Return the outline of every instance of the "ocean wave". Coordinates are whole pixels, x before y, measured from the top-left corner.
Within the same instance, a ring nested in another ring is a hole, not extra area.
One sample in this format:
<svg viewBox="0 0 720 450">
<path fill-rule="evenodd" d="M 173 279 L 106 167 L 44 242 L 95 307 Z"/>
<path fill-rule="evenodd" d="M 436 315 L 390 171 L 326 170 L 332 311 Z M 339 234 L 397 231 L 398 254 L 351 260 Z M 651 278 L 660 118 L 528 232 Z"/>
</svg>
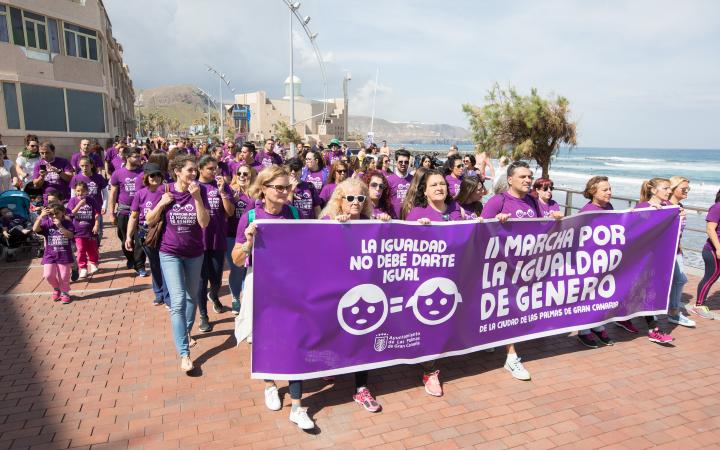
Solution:
<svg viewBox="0 0 720 450">
<path fill-rule="evenodd" d="M 657 162 L 666 162 L 665 160 L 654 158 L 656 159 L 642 158 L 627 157 L 609 156 L 585 156 L 584 159 L 591 160 L 613 162 L 634 162 L 638 163 Z"/>
<path fill-rule="evenodd" d="M 558 170 L 553 170 L 551 173 L 553 180 L 558 184 L 568 184 L 571 186 L 580 186 L 584 187 L 584 183 L 592 176 L 587 173 L 577 172 L 573 172 Z M 609 174 L 608 177 L 613 186 L 627 188 L 632 188 L 632 191 L 638 190 L 645 179 L 640 177 L 636 177 L 618 176 Z M 720 185 L 712 183 L 696 182 L 691 182 L 691 194 L 716 194 L 720 189 Z M 567 182 L 572 181 L 572 183 Z"/>
</svg>

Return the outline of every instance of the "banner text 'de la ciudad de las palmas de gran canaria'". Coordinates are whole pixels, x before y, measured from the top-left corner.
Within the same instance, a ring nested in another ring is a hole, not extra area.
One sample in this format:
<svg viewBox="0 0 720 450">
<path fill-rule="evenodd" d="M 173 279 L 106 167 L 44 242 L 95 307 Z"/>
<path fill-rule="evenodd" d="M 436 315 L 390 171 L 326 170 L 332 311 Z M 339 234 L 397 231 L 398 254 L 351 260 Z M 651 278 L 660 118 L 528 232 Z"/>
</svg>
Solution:
<svg viewBox="0 0 720 450">
<path fill-rule="evenodd" d="M 506 223 L 468 221 L 426 225 L 404 222 L 357 221 L 345 224 L 329 221 L 259 221 L 254 253 L 252 374 L 253 378 L 292 379 L 314 378 L 474 352 L 486 348 L 587 328 L 618 319 L 665 313 L 680 231 L 678 208 L 586 213 L 559 220 L 512 220 Z"/>
</svg>

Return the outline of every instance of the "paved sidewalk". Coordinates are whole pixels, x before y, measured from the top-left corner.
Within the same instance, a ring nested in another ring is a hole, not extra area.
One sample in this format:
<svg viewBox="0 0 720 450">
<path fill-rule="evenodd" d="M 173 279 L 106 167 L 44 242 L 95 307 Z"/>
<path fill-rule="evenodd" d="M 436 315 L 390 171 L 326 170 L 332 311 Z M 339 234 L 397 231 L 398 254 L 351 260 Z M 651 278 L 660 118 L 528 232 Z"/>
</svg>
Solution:
<svg viewBox="0 0 720 450">
<path fill-rule="evenodd" d="M 503 368 L 504 350 L 445 359 L 440 364 L 446 396 L 435 399 L 424 394 L 417 366 L 399 366 L 370 372 L 370 386 L 384 410 L 376 414 L 368 413 L 351 400 L 352 376 L 338 377 L 334 384 L 320 380 L 307 381 L 304 401 L 319 428 L 308 435 L 288 421 L 289 405 L 286 383 L 279 382 L 285 400 L 282 412 L 267 411 L 262 394 L 263 383 L 249 378 L 249 346 L 235 347 L 232 313 L 211 314 L 215 331 L 196 335 L 199 342 L 192 355 L 198 368 L 190 376 L 180 373 L 171 338 L 168 313 L 164 307 L 153 307 L 149 278 L 137 278 L 125 268 L 113 228 L 106 228 L 101 269 L 91 280 L 72 284 L 76 301 L 69 305 L 53 304 L 37 260 L 0 264 L 0 298 L 3 314 L 0 323 L 0 450 L 20 448 L 164 449 L 287 448 L 513 448 L 541 449 L 559 447 L 572 449 L 617 448 L 641 449 L 656 446 L 669 449 L 720 448 L 720 367 L 717 356 L 720 322 L 698 319 L 698 329 L 674 328 L 675 346 L 664 347 L 650 343 L 644 335 L 633 336 L 617 328 L 608 327 L 617 345 L 593 350 L 582 348 L 575 337 L 565 335 L 519 344 L 517 348 L 533 378 L 531 382 L 516 381 Z M 693 296 L 698 279 L 692 276 L 685 293 Z M 718 294 L 710 298 L 711 309 L 720 305 Z M 229 305 L 226 288 L 223 303 Z"/>
</svg>

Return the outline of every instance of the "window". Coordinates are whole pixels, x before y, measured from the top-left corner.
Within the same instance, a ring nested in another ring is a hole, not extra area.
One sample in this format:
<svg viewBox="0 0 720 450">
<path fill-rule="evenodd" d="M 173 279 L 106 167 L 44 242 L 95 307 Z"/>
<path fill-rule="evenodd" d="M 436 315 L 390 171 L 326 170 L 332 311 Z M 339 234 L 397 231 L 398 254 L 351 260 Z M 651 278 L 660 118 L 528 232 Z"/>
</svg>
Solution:
<svg viewBox="0 0 720 450">
<path fill-rule="evenodd" d="M 58 25 L 56 20 L 48 18 L 48 24 L 50 43 L 50 48 L 51 52 L 56 53 L 60 53 L 60 49 L 58 29 Z"/>
<path fill-rule="evenodd" d="M 12 40 L 14 44 L 37 50 L 48 51 L 48 38 L 50 38 L 51 46 L 53 37 L 52 28 L 50 30 L 50 36 L 48 36 L 48 19 L 44 16 L 30 12 L 10 7 L 10 20 L 12 32 Z M 0 22 L 2 22 L 3 14 L 0 10 Z M 2 31 L 3 24 L 0 24 L 0 35 L 2 35 Z M 5 21 L 5 27 L 8 22 Z M 57 32 L 55 36 L 57 41 Z"/>
<path fill-rule="evenodd" d="M 66 89 L 69 123 L 69 131 L 74 132 L 105 132 L 104 114 L 102 94 L 98 93 Z"/>
<path fill-rule="evenodd" d="M 21 91 L 25 124 L 26 130 L 49 131 L 67 131 L 65 111 L 65 99 L 63 89 L 29 84 L 21 84 Z"/>
<path fill-rule="evenodd" d="M 2 87 L 7 123 L 9 129 L 20 129 L 20 122 L 17 98 L 16 86 L 14 83 L 3 82 Z"/>
<path fill-rule="evenodd" d="M 8 22 L 7 9 L 5 5 L 0 5 L 0 42 L 9 42 L 9 33 Z"/>
<path fill-rule="evenodd" d="M 64 23 L 64 34 L 66 51 L 67 55 L 85 59 L 98 60 L 98 56 L 97 33 L 93 30 L 66 23 Z"/>
</svg>

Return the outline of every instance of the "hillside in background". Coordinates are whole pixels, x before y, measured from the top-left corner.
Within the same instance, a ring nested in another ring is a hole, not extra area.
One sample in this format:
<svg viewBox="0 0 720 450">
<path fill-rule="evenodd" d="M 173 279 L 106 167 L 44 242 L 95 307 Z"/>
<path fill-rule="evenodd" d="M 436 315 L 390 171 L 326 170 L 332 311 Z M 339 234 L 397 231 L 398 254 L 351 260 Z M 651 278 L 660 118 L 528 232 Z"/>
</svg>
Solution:
<svg viewBox="0 0 720 450">
<path fill-rule="evenodd" d="M 193 122 L 206 123 L 207 111 L 207 97 L 193 85 L 173 85 L 137 90 L 137 104 L 141 112 L 148 114 L 152 112 L 160 114 L 172 120 L 177 119 L 184 128 L 191 126 Z M 376 117 L 373 125 L 376 141 L 386 140 L 390 142 L 441 144 L 470 142 L 471 134 L 466 128 L 444 124 L 431 124 L 412 122 L 392 122 Z M 349 133 L 365 136 L 370 129 L 371 118 L 367 116 L 349 116 Z M 217 105 L 212 100 L 210 106 L 214 114 L 217 109 Z M 352 102 L 350 106 L 352 112 Z"/>
</svg>

